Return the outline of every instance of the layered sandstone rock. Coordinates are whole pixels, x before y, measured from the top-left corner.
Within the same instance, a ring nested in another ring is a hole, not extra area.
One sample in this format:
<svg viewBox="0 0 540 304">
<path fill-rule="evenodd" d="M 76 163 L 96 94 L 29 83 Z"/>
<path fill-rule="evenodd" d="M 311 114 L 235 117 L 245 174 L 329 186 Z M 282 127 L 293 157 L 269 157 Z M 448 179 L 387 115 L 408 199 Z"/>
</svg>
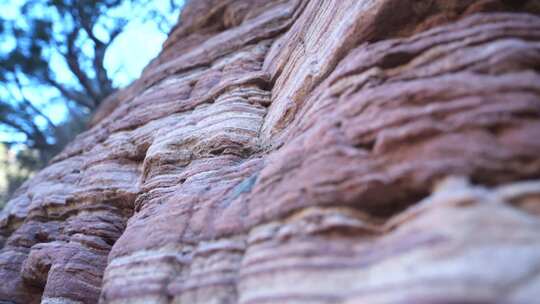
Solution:
<svg viewBox="0 0 540 304">
<path fill-rule="evenodd" d="M 139 80 L 110 98 L 94 119 L 94 124 L 16 193 L 0 216 L 0 303 L 325 303 L 535 303 L 540 297 L 540 16 L 539 1 L 450 0 L 193 0 L 185 7 L 180 23 L 172 32 L 161 54 L 148 66 Z"/>
</svg>

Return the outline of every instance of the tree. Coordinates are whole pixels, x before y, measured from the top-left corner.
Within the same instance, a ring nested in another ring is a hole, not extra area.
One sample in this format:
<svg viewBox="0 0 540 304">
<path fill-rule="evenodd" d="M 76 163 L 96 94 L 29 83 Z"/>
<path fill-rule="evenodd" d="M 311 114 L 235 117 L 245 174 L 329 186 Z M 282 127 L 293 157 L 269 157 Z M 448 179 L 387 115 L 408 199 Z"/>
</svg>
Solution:
<svg viewBox="0 0 540 304">
<path fill-rule="evenodd" d="M 83 129 L 90 113 L 98 107 L 103 100 L 117 89 L 114 83 L 114 74 L 105 67 L 105 57 L 108 49 L 134 17 L 152 19 L 162 28 L 169 29 L 173 24 L 164 25 L 169 19 L 155 8 L 156 1 L 148 0 L 28 0 L 17 6 L 17 18 L 0 17 L 0 131 L 10 136 L 3 136 L 0 141 L 9 146 L 18 145 L 18 151 L 33 150 L 32 154 L 24 151 L 24 155 L 35 155 L 41 167 L 79 132 Z M 168 13 L 177 12 L 183 1 L 168 0 Z M 51 117 L 51 107 L 69 113 L 58 120 Z M 13 4 L 4 4 L 0 1 L 0 8 Z"/>
</svg>

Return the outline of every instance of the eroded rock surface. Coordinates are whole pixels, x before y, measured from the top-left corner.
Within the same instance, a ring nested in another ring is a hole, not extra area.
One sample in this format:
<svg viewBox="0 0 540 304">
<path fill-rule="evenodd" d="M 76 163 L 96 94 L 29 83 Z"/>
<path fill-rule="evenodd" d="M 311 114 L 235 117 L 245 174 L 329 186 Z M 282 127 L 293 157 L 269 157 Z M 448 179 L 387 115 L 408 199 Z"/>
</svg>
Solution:
<svg viewBox="0 0 540 304">
<path fill-rule="evenodd" d="M 19 189 L 0 216 L 0 303 L 447 303 L 535 303 L 540 297 L 540 7 L 539 1 L 467 0 L 194 0 L 188 3 L 158 58 L 147 67 L 139 80 L 110 98 L 94 118 L 93 126 L 67 147 L 52 163 Z"/>
</svg>

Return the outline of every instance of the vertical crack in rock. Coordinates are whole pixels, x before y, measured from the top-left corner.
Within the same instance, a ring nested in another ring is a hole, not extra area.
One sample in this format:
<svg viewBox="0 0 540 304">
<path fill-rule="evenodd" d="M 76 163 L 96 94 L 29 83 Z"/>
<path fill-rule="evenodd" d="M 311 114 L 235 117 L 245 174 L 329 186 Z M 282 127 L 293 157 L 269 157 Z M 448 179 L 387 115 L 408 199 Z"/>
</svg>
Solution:
<svg viewBox="0 0 540 304">
<path fill-rule="evenodd" d="M 55 158 L 54 162 L 21 187 L 0 216 L 0 303 L 369 303 L 530 303 L 539 298 L 540 266 L 540 141 L 540 8 L 537 1 L 468 0 L 464 1 L 363 0 L 359 1 L 277 0 L 199 0 L 189 2 L 158 58 L 152 61 L 137 81 L 107 99 L 88 129 Z"/>
</svg>

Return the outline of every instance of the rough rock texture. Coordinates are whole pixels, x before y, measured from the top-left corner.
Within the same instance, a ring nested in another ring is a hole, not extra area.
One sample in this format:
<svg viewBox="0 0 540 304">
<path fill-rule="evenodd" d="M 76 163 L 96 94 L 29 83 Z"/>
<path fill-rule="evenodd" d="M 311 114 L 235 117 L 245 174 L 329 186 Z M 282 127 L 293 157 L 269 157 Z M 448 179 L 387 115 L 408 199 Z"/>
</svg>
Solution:
<svg viewBox="0 0 540 304">
<path fill-rule="evenodd" d="M 91 126 L 17 193 L 0 216 L 0 303 L 344 303 L 537 303 L 540 294 L 540 1 L 454 0 L 193 0 L 188 4 L 159 57 L 148 66 L 140 79 L 108 99 Z"/>
</svg>

